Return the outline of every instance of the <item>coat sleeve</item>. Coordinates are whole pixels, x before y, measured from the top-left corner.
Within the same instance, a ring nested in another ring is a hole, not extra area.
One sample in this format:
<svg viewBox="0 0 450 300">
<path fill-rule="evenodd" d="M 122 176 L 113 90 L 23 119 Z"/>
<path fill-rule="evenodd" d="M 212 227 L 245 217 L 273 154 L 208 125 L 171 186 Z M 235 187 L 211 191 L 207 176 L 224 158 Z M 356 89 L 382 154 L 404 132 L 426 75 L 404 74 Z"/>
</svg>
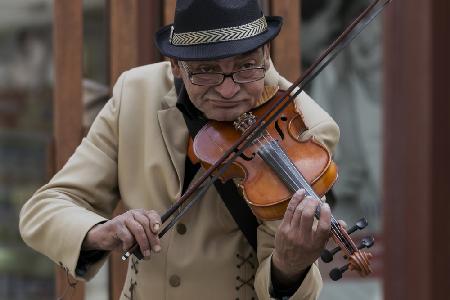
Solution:
<svg viewBox="0 0 450 300">
<path fill-rule="evenodd" d="M 102 222 L 111 217 L 112 213 L 119 199 L 117 167 L 117 142 L 121 92 L 124 79 L 122 75 L 115 86 L 112 97 L 99 114 L 92 126 L 88 134 L 62 169 L 46 185 L 41 188 L 26 202 L 21 211 L 19 226 L 22 237 L 26 244 L 44 254 L 67 270 L 70 274 L 78 279 L 89 279 L 98 271 L 106 257 L 89 266 L 83 278 L 79 278 L 75 271 L 80 254 L 82 243 L 87 232 L 96 224 Z"/>
<path fill-rule="evenodd" d="M 333 119 L 313 100 L 306 93 L 302 92 L 295 100 L 295 105 L 297 110 L 301 115 L 308 129 L 302 134 L 301 139 L 305 139 L 313 138 L 325 145 L 330 152 L 333 151 L 339 139 L 339 128 Z M 258 247 L 257 254 L 259 263 L 259 267 L 256 274 L 254 286 L 259 299 L 271 299 L 270 294 L 271 286 L 271 259 L 274 247 L 274 241 L 276 232 L 281 221 L 272 221 L 268 222 L 263 222 L 258 228 Z M 316 262 L 312 266 L 298 289 L 290 299 L 317 299 L 322 287 L 322 278 Z M 286 89 L 290 86 L 290 82 L 278 74 L 272 65 L 266 75 L 266 84 L 271 85 L 277 85 L 282 89 Z"/>
</svg>

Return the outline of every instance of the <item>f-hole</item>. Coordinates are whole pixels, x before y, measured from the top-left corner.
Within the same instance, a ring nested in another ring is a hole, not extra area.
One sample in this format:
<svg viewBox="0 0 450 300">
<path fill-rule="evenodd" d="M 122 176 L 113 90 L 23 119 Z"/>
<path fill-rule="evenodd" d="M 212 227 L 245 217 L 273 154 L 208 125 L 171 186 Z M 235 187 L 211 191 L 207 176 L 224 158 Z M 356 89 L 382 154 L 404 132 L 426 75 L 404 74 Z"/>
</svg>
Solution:
<svg viewBox="0 0 450 300">
<path fill-rule="evenodd" d="M 276 120 L 275 123 L 275 129 L 281 138 L 283 141 L 284 139 L 284 133 L 279 124 L 279 120 Z M 281 121 L 285 122 L 287 121 L 287 117 L 284 115 L 283 114 L 280 118 Z"/>
<path fill-rule="evenodd" d="M 252 153 L 252 156 L 250 157 L 246 155 L 243 152 L 242 154 L 241 152 L 240 157 L 246 161 L 250 161 L 254 159 L 256 155 L 255 153 Z M 237 151 L 239 150 L 234 150 L 235 153 L 239 152 Z"/>
</svg>

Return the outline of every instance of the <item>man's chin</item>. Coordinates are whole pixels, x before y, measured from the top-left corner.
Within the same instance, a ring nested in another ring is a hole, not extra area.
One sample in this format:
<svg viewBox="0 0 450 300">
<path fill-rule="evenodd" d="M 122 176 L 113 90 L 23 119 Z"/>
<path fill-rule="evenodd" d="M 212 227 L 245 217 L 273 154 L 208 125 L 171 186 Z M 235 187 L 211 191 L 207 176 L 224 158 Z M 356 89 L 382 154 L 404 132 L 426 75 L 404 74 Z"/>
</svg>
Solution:
<svg viewBox="0 0 450 300">
<path fill-rule="evenodd" d="M 237 119 L 237 117 L 233 118 L 234 117 L 222 116 L 215 116 L 217 115 L 210 117 L 209 119 L 222 122 L 231 121 L 233 121 Z"/>
<path fill-rule="evenodd" d="M 230 122 L 237 120 L 241 113 L 226 113 L 222 114 L 217 114 L 214 119 L 218 121 L 232 121 Z"/>
<path fill-rule="evenodd" d="M 213 113 L 208 116 L 207 114 L 207 118 L 210 119 L 218 121 L 234 121 L 243 113 L 235 111 L 231 111 L 224 109 L 216 109 Z"/>
</svg>

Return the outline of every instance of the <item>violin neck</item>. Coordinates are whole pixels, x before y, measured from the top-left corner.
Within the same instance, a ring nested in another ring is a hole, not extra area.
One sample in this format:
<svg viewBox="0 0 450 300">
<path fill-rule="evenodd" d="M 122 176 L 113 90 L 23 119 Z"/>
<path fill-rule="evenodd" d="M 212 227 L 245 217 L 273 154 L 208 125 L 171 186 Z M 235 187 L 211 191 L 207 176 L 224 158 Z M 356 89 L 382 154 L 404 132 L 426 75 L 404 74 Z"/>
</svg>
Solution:
<svg viewBox="0 0 450 300">
<path fill-rule="evenodd" d="M 320 198 L 307 181 L 301 172 L 300 172 L 275 139 L 266 139 L 263 141 L 259 140 L 259 149 L 257 153 L 271 168 L 276 173 L 279 178 L 287 187 L 293 193 L 302 188 L 306 191 L 306 195 L 312 197 L 320 203 L 323 203 L 322 199 Z M 345 235 L 340 231 L 344 230 L 333 216 L 331 218 L 331 224 L 332 234 L 337 236 L 338 240 L 340 240 L 345 244 L 346 248 L 353 249 L 353 245 L 351 243 L 347 243 Z M 320 206 L 318 206 L 315 213 L 315 218 L 320 219 Z"/>
<path fill-rule="evenodd" d="M 314 191 L 302 174 L 297 168 L 281 147 L 276 140 L 272 139 L 273 140 L 268 141 L 261 145 L 257 153 L 271 168 L 275 172 L 279 178 L 289 189 L 293 193 L 302 188 L 305 189 L 307 195 L 312 197 L 319 201 L 321 201 L 320 197 Z"/>
<path fill-rule="evenodd" d="M 300 189 L 304 189 L 307 195 L 318 201 L 319 203 L 323 203 L 322 199 L 319 196 L 313 189 L 305 178 L 275 139 L 271 138 L 267 132 L 264 132 L 261 137 L 257 138 L 255 142 L 259 147 L 257 153 L 265 163 L 269 165 L 279 178 L 293 194 Z M 350 238 L 345 230 L 332 215 L 331 218 L 331 232 L 336 241 L 347 254 L 351 255 L 358 250 L 356 246 Z M 314 215 L 318 220 L 320 217 L 320 205 L 318 205 Z"/>
<path fill-rule="evenodd" d="M 275 139 L 273 139 L 262 142 L 257 153 L 271 168 L 275 172 L 279 178 L 287 187 L 293 193 L 300 189 L 304 189 L 306 191 L 306 195 L 311 197 L 322 203 L 323 202 L 307 181 L 301 172 L 300 172 Z M 320 216 L 316 210 L 316 218 Z"/>
</svg>

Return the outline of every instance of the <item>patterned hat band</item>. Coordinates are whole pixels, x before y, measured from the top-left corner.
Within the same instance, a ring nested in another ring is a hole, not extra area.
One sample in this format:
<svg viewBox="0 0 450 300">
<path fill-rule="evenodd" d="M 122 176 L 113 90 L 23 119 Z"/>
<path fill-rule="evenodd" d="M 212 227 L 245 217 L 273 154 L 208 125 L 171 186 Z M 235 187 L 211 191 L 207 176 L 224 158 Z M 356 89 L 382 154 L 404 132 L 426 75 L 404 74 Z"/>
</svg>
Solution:
<svg viewBox="0 0 450 300">
<path fill-rule="evenodd" d="M 177 33 L 174 32 L 174 28 L 172 25 L 169 41 L 172 45 L 179 46 L 184 46 L 204 44 L 240 40 L 256 36 L 266 31 L 267 29 L 267 23 L 265 18 L 263 15 L 261 18 L 246 24 L 238 26 L 193 32 Z"/>
</svg>

